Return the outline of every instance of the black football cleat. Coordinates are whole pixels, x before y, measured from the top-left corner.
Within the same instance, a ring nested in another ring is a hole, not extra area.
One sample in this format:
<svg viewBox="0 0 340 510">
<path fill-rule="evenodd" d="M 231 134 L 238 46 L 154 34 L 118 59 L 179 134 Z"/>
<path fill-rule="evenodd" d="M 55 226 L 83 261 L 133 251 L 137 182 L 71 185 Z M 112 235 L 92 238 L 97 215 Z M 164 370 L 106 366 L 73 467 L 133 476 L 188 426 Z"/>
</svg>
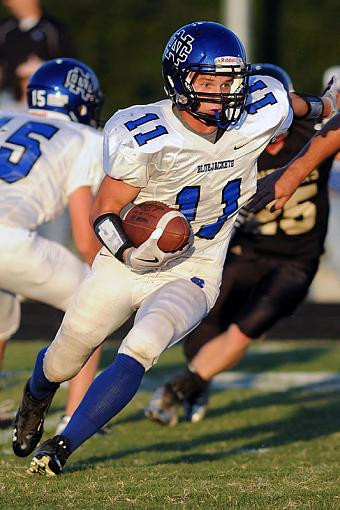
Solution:
<svg viewBox="0 0 340 510">
<path fill-rule="evenodd" d="M 26 457 L 36 448 L 42 436 L 44 419 L 49 408 L 55 392 L 52 393 L 43 400 L 37 400 L 32 397 L 29 392 L 29 382 L 28 380 L 24 388 L 22 401 L 14 420 L 12 443 L 14 454 L 20 457 Z"/>
<path fill-rule="evenodd" d="M 190 402 L 195 399 L 196 395 L 202 394 L 209 385 L 209 382 L 203 379 L 195 372 L 186 367 L 181 373 L 176 376 L 170 381 L 156 390 L 152 396 L 144 411 L 146 417 L 163 425 L 174 426 L 178 423 L 177 412 L 178 408 L 186 402 Z M 190 421 L 195 422 L 203 418 L 204 414 L 200 418 L 200 413 L 205 413 L 206 407 L 199 405 L 200 409 L 191 406 L 190 411 L 185 407 L 186 411 L 190 413 Z"/>
<path fill-rule="evenodd" d="M 154 392 L 145 409 L 144 410 L 145 416 L 152 421 L 154 421 L 162 425 L 170 426 L 174 426 L 178 424 L 177 411 L 179 406 L 179 402 L 173 392 L 169 384 L 162 385 Z"/>
<path fill-rule="evenodd" d="M 57 435 L 41 444 L 41 445 L 35 453 L 33 458 L 27 471 L 30 474 L 42 475 L 49 477 L 55 476 L 60 474 L 70 454 L 69 443 L 68 439 L 65 436 Z"/>
<path fill-rule="evenodd" d="M 205 388 L 198 392 L 188 399 L 183 402 L 183 404 L 185 411 L 185 419 L 193 423 L 197 423 L 202 420 L 203 420 L 206 414 L 209 401 L 210 391 L 210 382 Z"/>
</svg>

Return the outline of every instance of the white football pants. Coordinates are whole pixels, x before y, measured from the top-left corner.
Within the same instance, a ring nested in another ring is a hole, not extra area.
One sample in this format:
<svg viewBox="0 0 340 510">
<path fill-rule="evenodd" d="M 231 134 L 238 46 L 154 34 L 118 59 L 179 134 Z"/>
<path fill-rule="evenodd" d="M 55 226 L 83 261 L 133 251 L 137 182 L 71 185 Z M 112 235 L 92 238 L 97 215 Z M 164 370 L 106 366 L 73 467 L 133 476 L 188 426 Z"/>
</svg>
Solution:
<svg viewBox="0 0 340 510">
<path fill-rule="evenodd" d="M 72 296 L 89 270 L 88 266 L 60 244 L 54 242 L 41 237 L 37 233 L 22 229 L 11 228 L 0 226 L 0 339 L 8 339 L 18 329 L 20 321 L 20 303 L 16 294 L 49 304 L 61 310 L 65 311 Z"/>
<path fill-rule="evenodd" d="M 49 381 L 60 382 L 69 379 L 76 375 L 92 353 L 105 339 L 109 334 L 116 330 L 138 309 L 133 326 L 121 345 L 119 351 L 132 357 L 141 363 L 147 370 L 155 363 L 162 352 L 182 338 L 185 334 L 196 326 L 206 314 L 213 303 L 209 298 L 216 300 L 219 285 L 207 283 L 203 290 L 190 279 L 196 275 L 197 263 L 189 271 L 190 263 L 185 262 L 165 271 L 155 271 L 139 274 L 131 270 L 112 256 L 104 247 L 94 261 L 91 271 L 73 297 L 67 310 L 60 328 L 44 358 L 44 371 Z"/>
</svg>

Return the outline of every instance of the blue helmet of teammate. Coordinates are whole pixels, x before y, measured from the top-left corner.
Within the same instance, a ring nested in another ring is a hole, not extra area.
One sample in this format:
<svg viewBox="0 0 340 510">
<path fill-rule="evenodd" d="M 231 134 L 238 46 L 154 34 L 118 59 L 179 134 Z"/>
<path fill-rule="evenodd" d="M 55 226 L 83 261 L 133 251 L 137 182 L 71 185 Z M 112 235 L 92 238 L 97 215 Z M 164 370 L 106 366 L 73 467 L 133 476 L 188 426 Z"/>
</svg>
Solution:
<svg viewBox="0 0 340 510">
<path fill-rule="evenodd" d="M 36 110 L 53 111 L 68 115 L 71 120 L 96 127 L 99 125 L 100 113 L 104 98 L 96 75 L 92 69 L 78 60 L 69 58 L 60 58 L 48 61 L 41 65 L 31 77 L 28 84 L 28 103 L 29 109 Z"/>
<path fill-rule="evenodd" d="M 178 109 L 185 110 L 209 125 L 216 125 L 224 129 L 237 122 L 244 110 L 248 89 L 248 75 L 251 67 L 246 62 L 246 55 L 243 45 L 236 35 L 222 24 L 204 21 L 191 23 L 177 30 L 172 36 L 166 46 L 162 58 L 162 69 L 166 93 Z M 195 80 L 199 74 L 227 75 L 233 78 L 230 92 L 210 93 L 199 93 L 195 91 Z M 222 109 L 216 109 L 213 115 L 197 111 L 201 102 L 218 104 L 222 105 Z"/>
<path fill-rule="evenodd" d="M 275 78 L 282 83 L 287 93 L 294 91 L 293 85 L 291 80 L 288 74 L 284 69 L 279 66 L 273 64 L 267 63 L 255 63 L 257 64 L 252 64 L 251 69 L 251 75 L 271 76 Z"/>
</svg>

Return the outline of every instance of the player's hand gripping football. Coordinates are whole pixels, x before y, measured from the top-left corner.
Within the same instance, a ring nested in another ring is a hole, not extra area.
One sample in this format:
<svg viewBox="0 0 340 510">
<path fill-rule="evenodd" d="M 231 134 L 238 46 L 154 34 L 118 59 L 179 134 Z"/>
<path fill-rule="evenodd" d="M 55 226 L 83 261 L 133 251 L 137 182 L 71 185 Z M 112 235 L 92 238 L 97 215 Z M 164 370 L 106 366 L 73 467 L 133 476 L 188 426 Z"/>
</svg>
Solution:
<svg viewBox="0 0 340 510">
<path fill-rule="evenodd" d="M 174 252 L 164 252 L 160 250 L 157 243 L 163 233 L 163 229 L 159 227 L 155 229 L 147 240 L 137 248 L 129 248 L 125 253 L 123 257 L 126 265 L 137 271 L 149 271 L 166 266 L 169 262 L 182 256 L 187 251 L 190 246 L 190 243 L 186 244 L 183 248 Z"/>
</svg>

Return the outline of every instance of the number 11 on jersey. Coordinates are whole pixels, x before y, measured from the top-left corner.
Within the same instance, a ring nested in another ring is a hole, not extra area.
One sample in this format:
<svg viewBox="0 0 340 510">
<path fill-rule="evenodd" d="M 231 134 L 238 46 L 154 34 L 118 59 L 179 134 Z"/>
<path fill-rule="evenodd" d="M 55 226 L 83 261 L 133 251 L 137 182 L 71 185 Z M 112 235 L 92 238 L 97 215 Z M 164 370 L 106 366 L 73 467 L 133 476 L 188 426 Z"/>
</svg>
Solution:
<svg viewBox="0 0 340 510">
<path fill-rule="evenodd" d="M 238 209 L 238 200 L 240 196 L 241 186 L 241 179 L 239 178 L 227 183 L 222 190 L 222 198 L 221 203 L 225 205 L 221 216 L 212 224 L 203 225 L 195 235 L 202 238 L 209 239 L 213 239 L 218 233 L 227 219 Z M 200 199 L 201 187 L 197 185 L 198 186 L 188 186 L 182 189 L 180 193 L 177 196 L 176 202 L 179 206 L 179 209 L 189 222 L 195 220 Z"/>
</svg>

